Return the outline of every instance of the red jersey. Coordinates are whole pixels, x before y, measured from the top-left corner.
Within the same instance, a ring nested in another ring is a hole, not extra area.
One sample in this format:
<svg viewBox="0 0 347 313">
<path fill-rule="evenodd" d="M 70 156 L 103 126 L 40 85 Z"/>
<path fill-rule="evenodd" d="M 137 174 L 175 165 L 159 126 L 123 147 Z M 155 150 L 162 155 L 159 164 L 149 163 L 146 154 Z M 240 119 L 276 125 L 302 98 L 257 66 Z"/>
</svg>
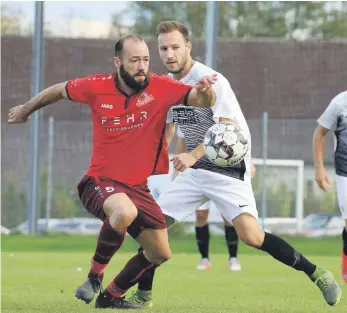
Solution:
<svg viewBox="0 0 347 313">
<path fill-rule="evenodd" d="M 107 74 L 97 74 L 82 78 L 73 79 L 68 82 L 66 89 L 68 97 L 75 102 L 88 104 L 91 108 L 93 127 L 93 151 L 87 175 L 94 177 L 104 177 L 134 185 L 144 183 L 150 175 L 168 173 L 169 167 L 168 153 L 165 135 L 166 116 L 169 108 L 176 104 L 185 103 L 192 87 L 183 84 L 165 75 L 150 74 L 149 85 L 137 94 L 129 96 L 117 87 L 117 73 L 111 73 Z"/>
</svg>

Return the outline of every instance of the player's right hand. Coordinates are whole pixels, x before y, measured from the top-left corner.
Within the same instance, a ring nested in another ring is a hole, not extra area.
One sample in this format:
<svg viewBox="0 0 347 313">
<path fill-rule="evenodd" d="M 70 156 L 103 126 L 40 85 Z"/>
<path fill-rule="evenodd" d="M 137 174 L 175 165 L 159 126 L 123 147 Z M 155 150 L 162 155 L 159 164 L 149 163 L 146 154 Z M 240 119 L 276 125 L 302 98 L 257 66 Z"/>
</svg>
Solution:
<svg viewBox="0 0 347 313">
<path fill-rule="evenodd" d="M 19 105 L 10 109 L 8 116 L 8 123 L 11 124 L 18 124 L 27 122 L 27 120 L 31 117 L 27 113 L 23 108 L 23 105 Z"/>
<path fill-rule="evenodd" d="M 315 178 L 316 182 L 320 189 L 321 189 L 326 192 L 328 191 L 327 186 L 326 184 L 330 184 L 330 180 L 324 167 L 319 167 L 321 168 L 316 168 L 315 173 Z"/>
<path fill-rule="evenodd" d="M 217 82 L 218 78 L 218 77 L 217 73 L 211 75 L 205 76 L 201 78 L 200 79 L 195 86 L 195 88 L 199 91 L 204 92 L 210 90 L 215 83 Z"/>
</svg>

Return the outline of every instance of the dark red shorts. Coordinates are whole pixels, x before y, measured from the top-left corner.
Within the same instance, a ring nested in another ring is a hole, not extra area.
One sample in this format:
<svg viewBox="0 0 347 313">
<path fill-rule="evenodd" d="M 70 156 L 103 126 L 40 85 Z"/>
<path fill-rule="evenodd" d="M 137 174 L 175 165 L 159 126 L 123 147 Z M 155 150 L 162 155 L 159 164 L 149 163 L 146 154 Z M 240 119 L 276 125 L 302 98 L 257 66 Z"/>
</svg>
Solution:
<svg viewBox="0 0 347 313">
<path fill-rule="evenodd" d="M 133 238 L 137 238 L 143 229 L 149 228 L 152 229 L 163 229 L 167 228 L 163 213 L 158 205 L 150 193 L 147 185 L 138 185 L 134 186 L 109 179 L 102 179 L 98 182 L 93 178 L 87 175 L 82 178 L 77 187 L 80 199 L 87 211 L 104 222 L 106 216 L 103 210 L 103 206 L 104 202 L 110 195 L 120 193 L 125 193 L 135 205 L 138 211 L 138 215 L 132 224 L 128 228 L 128 232 Z"/>
</svg>

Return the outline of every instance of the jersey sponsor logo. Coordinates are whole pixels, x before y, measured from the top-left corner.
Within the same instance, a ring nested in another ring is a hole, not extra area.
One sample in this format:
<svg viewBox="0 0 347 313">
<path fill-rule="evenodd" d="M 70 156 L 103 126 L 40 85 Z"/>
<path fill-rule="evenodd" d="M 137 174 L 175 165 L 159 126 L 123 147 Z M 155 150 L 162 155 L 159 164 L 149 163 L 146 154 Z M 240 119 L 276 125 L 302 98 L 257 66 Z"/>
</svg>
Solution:
<svg viewBox="0 0 347 313">
<path fill-rule="evenodd" d="M 101 108 L 112 109 L 113 109 L 113 105 L 111 104 L 101 104 Z"/>
<path fill-rule="evenodd" d="M 153 95 L 145 93 L 144 91 L 139 97 L 136 103 L 136 106 L 140 108 L 152 101 L 154 100 L 154 99 Z"/>
<path fill-rule="evenodd" d="M 110 132 L 128 130 L 135 128 L 141 127 L 143 126 L 143 122 L 148 118 L 147 115 L 147 111 L 142 111 L 138 113 L 128 114 L 124 114 L 123 116 L 107 117 L 100 117 L 100 121 L 101 125 L 105 128 L 105 130 Z"/>
<path fill-rule="evenodd" d="M 197 124 L 198 122 L 197 116 L 196 116 L 194 108 L 190 108 L 181 107 L 177 108 L 172 108 L 173 120 L 175 122 L 182 125 L 193 124 Z"/>
</svg>

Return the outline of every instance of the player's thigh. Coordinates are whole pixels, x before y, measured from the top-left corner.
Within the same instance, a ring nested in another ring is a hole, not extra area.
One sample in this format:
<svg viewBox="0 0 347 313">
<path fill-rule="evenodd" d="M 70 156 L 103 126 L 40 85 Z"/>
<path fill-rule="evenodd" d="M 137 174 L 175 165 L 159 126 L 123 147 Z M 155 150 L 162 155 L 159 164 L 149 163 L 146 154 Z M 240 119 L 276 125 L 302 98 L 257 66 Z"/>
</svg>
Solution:
<svg viewBox="0 0 347 313">
<path fill-rule="evenodd" d="M 138 213 L 138 211 L 136 207 L 127 194 L 123 192 L 115 193 L 106 198 L 103 205 L 103 209 L 106 216 L 110 217 L 110 225 L 120 225 L 127 226 L 131 224 L 135 219 Z"/>
<path fill-rule="evenodd" d="M 248 213 L 242 213 L 236 217 L 233 221 L 233 226 L 234 226 L 240 240 L 253 247 L 260 248 L 264 240 L 265 233 L 261 229 L 257 220 L 255 217 Z"/>
<path fill-rule="evenodd" d="M 143 247 L 145 256 L 151 263 L 156 264 L 160 264 L 168 260 L 171 256 L 171 251 L 169 245 L 167 229 L 144 229 L 138 236 L 136 239 L 141 246 Z"/>
<path fill-rule="evenodd" d="M 137 209 L 137 215 L 135 219 L 132 224 L 128 228 L 128 233 L 136 240 L 140 234 L 148 229 L 151 230 L 166 230 L 167 227 L 163 212 L 151 194 L 147 186 L 135 186 L 132 191 L 131 196 L 131 200 L 135 205 Z"/>
<path fill-rule="evenodd" d="M 188 169 L 177 177 L 160 196 L 157 201 L 164 214 L 173 218 L 178 221 L 182 220 L 191 214 L 200 206 L 201 202 L 204 198 L 201 190 L 199 182 L 194 176 L 194 169 Z"/>
<path fill-rule="evenodd" d="M 346 228 L 347 226 L 347 177 L 339 176 L 341 175 L 336 175 L 336 184 L 338 201 L 339 207 L 343 218 L 345 219 L 346 223 Z"/>
<path fill-rule="evenodd" d="M 115 181 L 97 181 L 93 178 L 89 176 L 84 176 L 77 187 L 81 202 L 89 213 L 102 220 L 103 220 L 107 217 L 118 214 L 119 217 L 123 217 L 127 216 L 130 222 L 136 217 L 137 211 L 135 206 L 127 195 L 129 188 L 123 184 Z"/>
<path fill-rule="evenodd" d="M 203 191 L 208 198 L 212 200 L 223 217 L 227 222 L 232 223 L 236 217 L 243 213 L 247 213 L 254 217 L 257 221 L 258 217 L 258 213 L 256 208 L 256 204 L 252 187 L 250 182 L 247 182 L 220 174 L 210 173 L 208 179 L 204 184 L 204 188 Z"/>
</svg>

